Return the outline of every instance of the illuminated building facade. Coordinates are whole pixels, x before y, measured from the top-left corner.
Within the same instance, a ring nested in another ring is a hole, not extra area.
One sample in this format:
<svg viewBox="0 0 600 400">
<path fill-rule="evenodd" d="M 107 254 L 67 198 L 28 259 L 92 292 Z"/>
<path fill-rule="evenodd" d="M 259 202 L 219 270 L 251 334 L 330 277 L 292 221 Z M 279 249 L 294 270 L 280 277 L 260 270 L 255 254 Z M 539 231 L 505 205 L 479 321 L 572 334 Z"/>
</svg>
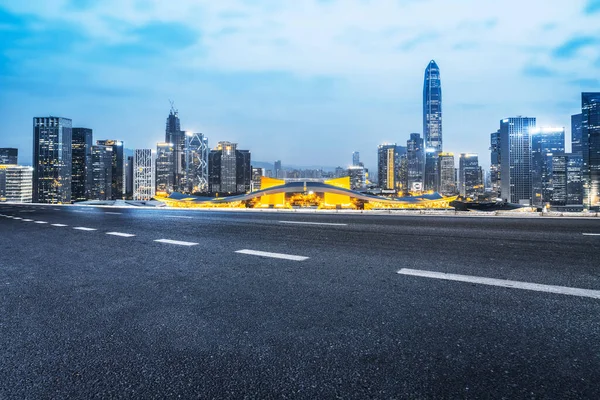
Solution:
<svg viewBox="0 0 600 400">
<path fill-rule="evenodd" d="M 237 150 L 237 143 L 225 142 L 219 142 L 217 148 L 213 150 L 209 153 L 209 191 L 212 193 L 222 193 L 226 194 L 245 193 L 250 191 L 251 179 L 251 159 L 249 150 Z"/>
<path fill-rule="evenodd" d="M 483 182 L 479 165 L 477 154 L 461 153 L 459 157 L 459 164 L 458 191 L 460 195 L 465 198 L 477 199 L 478 195 L 483 193 Z"/>
<path fill-rule="evenodd" d="M 274 163 L 274 178 L 281 179 L 285 178 L 284 177 L 284 174 L 282 168 L 282 164 L 280 160 L 276 160 Z"/>
<path fill-rule="evenodd" d="M 166 120 L 165 143 L 171 143 L 173 148 L 172 161 L 173 187 L 169 192 L 174 190 L 183 191 L 185 190 L 184 183 L 185 152 L 186 140 L 186 136 L 185 132 L 181 130 L 181 125 L 178 113 L 172 104 L 169 115 Z"/>
<path fill-rule="evenodd" d="M 51 117 L 33 117 L 34 142 L 33 147 L 33 201 L 41 203 L 71 203 L 72 143 L 72 122 L 69 118 Z"/>
<path fill-rule="evenodd" d="M 553 188 L 552 177 L 553 155 L 561 154 L 565 154 L 565 129 L 562 127 L 537 127 L 530 129 L 531 141 L 531 174 L 532 196 L 532 205 L 541 206 L 552 201 L 552 194 Z"/>
<path fill-rule="evenodd" d="M 444 195 L 452 195 L 456 193 L 456 175 L 454 153 L 440 152 L 437 158 L 438 162 L 438 166 L 437 168 L 439 176 L 438 178 L 439 186 L 439 192 Z"/>
<path fill-rule="evenodd" d="M 423 139 L 419 133 L 411 133 L 410 138 L 407 142 L 407 184 L 409 192 L 417 193 L 422 191 L 423 189 L 424 155 Z"/>
<path fill-rule="evenodd" d="M 397 148 L 396 144 L 383 144 L 378 146 L 378 184 L 381 189 L 386 190 L 395 190 L 396 186 L 396 173 L 398 157 L 397 154 Z"/>
<path fill-rule="evenodd" d="M 252 173 L 251 190 L 252 192 L 257 191 L 261 189 L 261 184 L 262 178 L 264 174 L 263 168 L 258 168 L 252 167 Z"/>
<path fill-rule="evenodd" d="M 5 164 L 0 164 L 0 201 L 4 201 L 18 203 L 31 203 L 33 196 L 33 168 L 31 167 Z"/>
<path fill-rule="evenodd" d="M 359 166 L 361 165 L 360 160 L 360 155 L 358 151 L 356 151 L 352 153 L 352 166 Z"/>
<path fill-rule="evenodd" d="M 350 179 L 350 190 L 362 190 L 366 189 L 367 181 L 367 176 L 366 169 L 362 166 L 358 165 L 354 165 L 347 168 L 347 175 Z"/>
<path fill-rule="evenodd" d="M 582 153 L 583 149 L 582 148 L 582 113 L 576 114 L 571 116 L 571 140 L 572 146 L 571 153 Z"/>
<path fill-rule="evenodd" d="M 133 156 L 128 155 L 125 160 L 125 199 L 133 199 Z"/>
<path fill-rule="evenodd" d="M 0 148 L 0 165 L 17 165 L 18 163 L 18 149 L 14 148 Z"/>
<path fill-rule="evenodd" d="M 204 193 L 209 191 L 208 178 L 208 156 L 210 151 L 208 143 L 208 138 L 201 133 L 196 133 L 186 132 L 185 159 L 186 157 L 185 168 L 185 188 L 187 193 Z"/>
<path fill-rule="evenodd" d="M 144 201 L 150 200 L 154 197 L 155 193 L 154 164 L 151 149 L 136 149 L 134 152 L 134 163 L 133 170 L 134 168 L 133 185 L 133 200 Z"/>
<path fill-rule="evenodd" d="M 111 188 L 111 195 L 110 199 L 115 200 L 124 198 L 124 171 L 125 173 L 124 164 L 124 148 L 123 141 L 110 139 L 112 140 L 97 140 L 95 145 L 102 146 L 107 146 L 112 148 L 112 169 L 111 173 L 112 177 Z"/>
<path fill-rule="evenodd" d="M 583 159 L 584 181 L 584 206 L 591 209 L 597 209 L 600 205 L 600 92 L 593 93 L 585 92 L 582 95 L 582 145 Z"/>
<path fill-rule="evenodd" d="M 175 179 L 176 179 L 174 158 L 175 154 L 175 151 L 173 143 L 158 143 L 157 146 L 155 176 L 156 174 L 156 180 L 155 187 L 157 192 L 166 193 L 172 193 L 175 189 Z"/>
<path fill-rule="evenodd" d="M 73 201 L 82 201 L 87 200 L 90 196 L 92 180 L 92 156 L 91 151 L 93 144 L 93 134 L 92 129 L 86 128 L 72 128 L 72 164 L 71 197 Z"/>
<path fill-rule="evenodd" d="M 113 165 L 113 146 L 95 145 L 97 146 L 92 146 L 92 181 L 90 193 L 90 200 L 112 200 L 112 185 L 113 181 L 112 177 Z"/>
<path fill-rule="evenodd" d="M 531 142 L 530 129 L 536 128 L 536 118 L 524 117 L 504 118 L 500 123 L 500 148 L 501 198 L 505 201 L 512 203 L 526 204 L 530 206 L 532 193 L 531 170 Z"/>
<path fill-rule="evenodd" d="M 424 178 L 424 189 L 428 191 L 433 190 L 438 190 L 440 182 L 436 179 L 440 176 L 437 170 L 439 163 L 437 159 L 438 153 L 443 151 L 442 130 L 442 94 L 440 73 L 440 69 L 434 60 L 431 60 L 427 67 L 425 72 L 423 94 L 423 129 L 425 153 Z"/>
<path fill-rule="evenodd" d="M 499 129 L 498 131 L 491 133 L 490 138 L 491 163 L 490 166 L 490 181 L 492 193 L 497 197 L 501 197 L 501 164 L 500 166 L 501 158 L 500 131 Z"/>
</svg>

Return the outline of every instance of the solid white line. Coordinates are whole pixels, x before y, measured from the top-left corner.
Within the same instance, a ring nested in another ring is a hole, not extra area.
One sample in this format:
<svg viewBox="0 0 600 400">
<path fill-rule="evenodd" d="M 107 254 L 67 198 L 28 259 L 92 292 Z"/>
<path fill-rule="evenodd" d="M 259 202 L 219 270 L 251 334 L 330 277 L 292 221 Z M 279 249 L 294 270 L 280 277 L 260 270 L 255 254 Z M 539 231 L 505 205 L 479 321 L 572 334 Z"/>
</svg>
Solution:
<svg viewBox="0 0 600 400">
<path fill-rule="evenodd" d="M 95 231 L 98 229 L 83 227 L 74 227 L 73 229 L 77 230 L 88 231 Z"/>
<path fill-rule="evenodd" d="M 166 239 L 160 239 L 158 240 L 153 240 L 156 242 L 170 244 L 186 246 L 191 246 L 198 245 L 198 243 L 189 242 L 172 240 Z"/>
<path fill-rule="evenodd" d="M 132 237 L 136 236 L 135 234 L 131 234 L 116 232 L 108 232 L 105 234 L 110 235 L 122 237 Z"/>
<path fill-rule="evenodd" d="M 41 221 L 34 221 L 34 223 L 39 224 L 46 224 L 49 222 Z"/>
<path fill-rule="evenodd" d="M 191 219 L 194 217 L 186 216 L 171 216 L 167 215 L 163 217 L 168 218 L 178 218 Z"/>
<path fill-rule="evenodd" d="M 600 236 L 600 233 L 582 233 L 582 235 L 587 236 Z"/>
<path fill-rule="evenodd" d="M 51 224 L 52 226 L 59 227 L 66 227 L 69 225 L 61 224 Z"/>
<path fill-rule="evenodd" d="M 279 221 L 280 223 L 287 224 L 295 224 L 314 225 L 334 226 L 346 226 L 349 224 L 341 223 L 327 223 L 311 222 L 291 221 Z"/>
<path fill-rule="evenodd" d="M 236 253 L 266 257 L 274 258 L 291 260 L 296 261 L 303 261 L 309 258 L 309 257 L 277 253 L 258 251 L 244 249 L 236 251 Z"/>
<path fill-rule="evenodd" d="M 408 269 L 404 268 L 398 271 L 398 274 L 454 281 L 480 284 L 494 286 L 527 290 L 576 296 L 583 297 L 588 297 L 596 299 L 600 299 L 600 290 L 595 290 L 558 286 L 507 280 L 454 274 L 444 273 L 431 271 Z"/>
<path fill-rule="evenodd" d="M 105 212 L 105 214 L 116 215 L 120 215 L 123 213 L 117 212 Z"/>
</svg>

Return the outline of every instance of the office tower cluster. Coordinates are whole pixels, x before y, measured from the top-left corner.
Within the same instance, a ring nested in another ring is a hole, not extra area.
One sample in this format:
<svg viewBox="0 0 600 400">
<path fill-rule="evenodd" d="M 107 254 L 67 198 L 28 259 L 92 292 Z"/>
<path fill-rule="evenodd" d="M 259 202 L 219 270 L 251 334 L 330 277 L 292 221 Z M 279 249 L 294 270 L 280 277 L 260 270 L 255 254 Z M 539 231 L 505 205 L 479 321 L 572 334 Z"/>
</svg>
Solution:
<svg viewBox="0 0 600 400">
<path fill-rule="evenodd" d="M 564 127 L 538 127 L 536 118 L 518 116 L 501 120 L 499 130 L 490 135 L 491 165 L 490 169 L 492 192 L 506 202 L 525 204 L 540 207 L 548 205 L 555 206 L 582 206 L 589 209 L 597 209 L 600 205 L 600 93 L 592 93 L 582 92 L 581 113 L 571 116 L 571 152 L 566 152 L 566 133 Z"/>
</svg>

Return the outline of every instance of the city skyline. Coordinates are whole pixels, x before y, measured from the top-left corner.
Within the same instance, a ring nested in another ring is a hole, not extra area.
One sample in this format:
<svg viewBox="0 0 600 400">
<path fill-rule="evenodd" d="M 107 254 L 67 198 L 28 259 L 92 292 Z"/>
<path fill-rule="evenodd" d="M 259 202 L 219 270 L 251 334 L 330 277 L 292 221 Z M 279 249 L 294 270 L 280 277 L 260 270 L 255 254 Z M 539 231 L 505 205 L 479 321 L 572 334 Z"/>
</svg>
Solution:
<svg viewBox="0 0 600 400">
<path fill-rule="evenodd" d="M 3 42 L 2 87 L 0 115 L 5 122 L 0 131 L 3 146 L 19 148 L 22 162 L 31 162 L 30 118 L 37 115 L 61 115 L 72 119 L 74 126 L 93 128 L 96 138 L 121 138 L 128 148 L 151 148 L 164 137 L 164 115 L 169 99 L 175 100 L 185 130 L 204 133 L 213 144 L 226 139 L 252 150 L 254 159 L 269 162 L 281 159 L 284 165 L 348 166 L 351 152 L 360 151 L 366 167 L 376 168 L 376 147 L 382 143 L 404 143 L 412 132 L 422 133 L 422 73 L 430 59 L 435 59 L 443 73 L 444 107 L 444 151 L 480 154 L 480 165 L 488 167 L 489 132 L 495 130 L 499 119 L 521 115 L 537 118 L 539 126 L 563 126 L 570 133 L 570 116 L 579 112 L 580 92 L 600 90 L 598 76 L 600 55 L 597 28 L 581 29 L 600 18 L 599 8 L 583 0 L 545 8 L 546 2 L 491 4 L 472 18 L 469 2 L 446 10 L 440 1 L 421 3 L 384 1 L 369 7 L 359 1 L 349 3 L 305 1 L 292 5 L 277 5 L 273 2 L 212 4 L 194 8 L 191 1 L 171 6 L 121 2 L 96 5 L 73 2 L 31 2 L 16 4 L 0 1 L 1 28 L 11 40 Z M 309 36 L 323 37 L 316 49 L 309 47 L 295 29 L 283 29 L 294 19 L 315 21 Z M 41 64 L 28 62 L 30 55 L 41 55 L 47 61 Z M 63 44 L 49 43 L 46 35 L 65 40 Z M 426 11 L 432 7 L 445 11 L 431 17 Z M 520 16 L 509 11 L 519 3 Z M 346 13 L 339 17 L 339 7 L 345 7 Z"/>
</svg>

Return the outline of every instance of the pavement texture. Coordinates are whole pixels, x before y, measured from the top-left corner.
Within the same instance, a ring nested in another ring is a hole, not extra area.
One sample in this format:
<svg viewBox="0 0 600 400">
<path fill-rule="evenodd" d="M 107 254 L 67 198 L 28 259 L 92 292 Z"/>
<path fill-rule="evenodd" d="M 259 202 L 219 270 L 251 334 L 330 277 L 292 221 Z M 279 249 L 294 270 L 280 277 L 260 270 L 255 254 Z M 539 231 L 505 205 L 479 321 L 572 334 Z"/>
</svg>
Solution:
<svg viewBox="0 0 600 400">
<path fill-rule="evenodd" d="M 397 271 L 404 268 L 596 290 L 600 290 L 600 221 L 596 219 L 561 219 L 471 218 L 428 216 L 292 214 L 58 206 L 0 205 L 0 399 L 100 398 L 305 399 L 457 399 L 503 398 L 508 399 L 600 399 L 600 299 L 401 275 Z M 303 261 L 239 254 L 240 249 L 309 257 Z"/>
</svg>

